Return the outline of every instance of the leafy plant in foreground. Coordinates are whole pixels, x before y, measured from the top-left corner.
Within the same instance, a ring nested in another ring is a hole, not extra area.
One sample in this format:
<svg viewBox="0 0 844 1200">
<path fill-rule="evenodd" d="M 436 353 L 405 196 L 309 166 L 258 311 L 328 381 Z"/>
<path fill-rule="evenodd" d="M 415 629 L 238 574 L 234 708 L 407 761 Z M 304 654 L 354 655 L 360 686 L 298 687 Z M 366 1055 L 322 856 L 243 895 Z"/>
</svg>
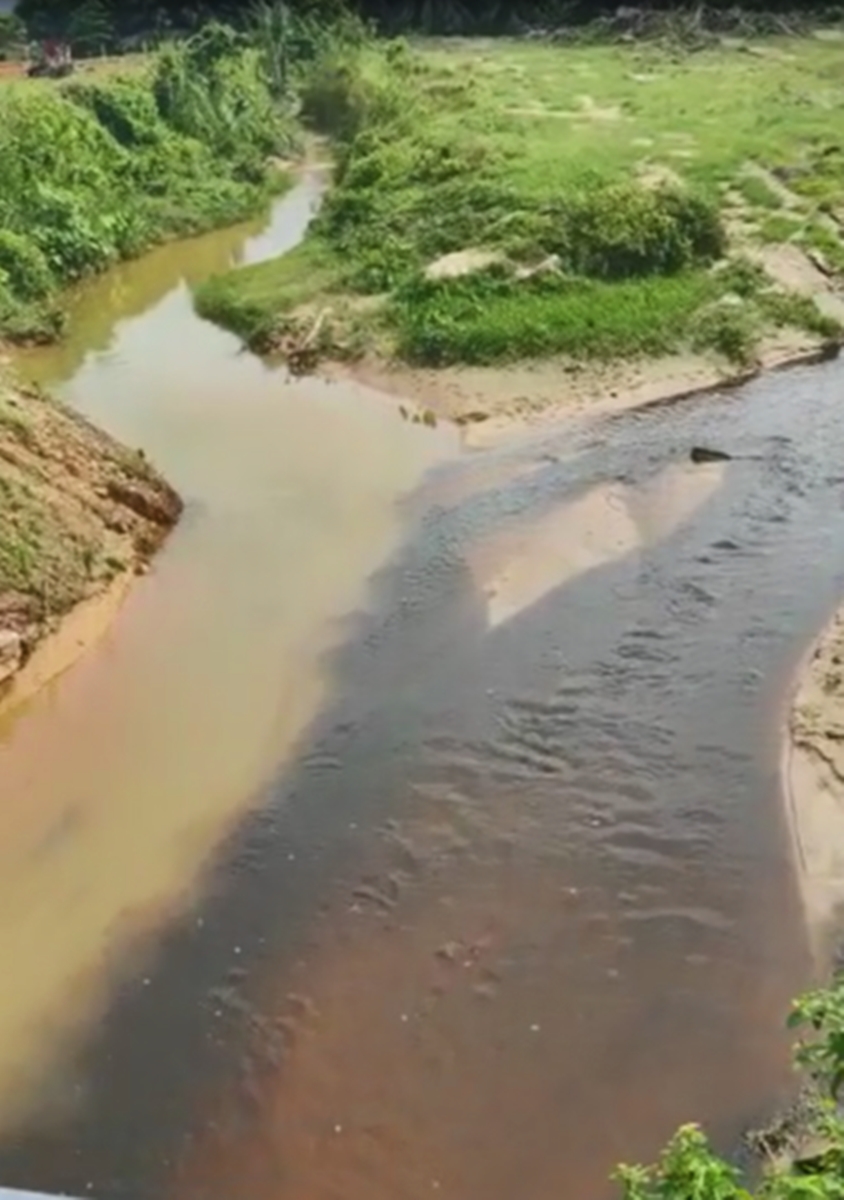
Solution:
<svg viewBox="0 0 844 1200">
<path fill-rule="evenodd" d="M 750 1200 L 750 1194 L 739 1186 L 738 1173 L 713 1152 L 704 1134 L 697 1126 L 690 1124 L 681 1127 L 671 1140 L 655 1166 L 649 1167 L 621 1165 L 613 1177 L 621 1183 L 624 1200 L 723 1200 Z"/>
<path fill-rule="evenodd" d="M 844 974 L 838 974 L 831 987 L 813 990 L 794 1001 L 787 1023 L 789 1028 L 809 1028 L 814 1036 L 800 1040 L 795 1051 L 795 1060 L 832 1099 L 836 1099 L 844 1080 Z"/>
<path fill-rule="evenodd" d="M 808 1027 L 812 1034 L 798 1043 L 795 1052 L 795 1063 L 807 1072 L 827 1098 L 812 1101 L 808 1127 L 797 1130 L 791 1150 L 769 1166 L 755 1193 L 744 1187 L 736 1169 L 713 1151 L 703 1132 L 693 1124 L 681 1127 L 652 1167 L 620 1165 L 613 1177 L 620 1183 L 623 1200 L 754 1200 L 835 1200 L 844 1200 L 844 1124 L 836 1109 L 835 1100 L 844 1081 L 844 975 L 837 975 L 830 987 L 814 990 L 795 1001 L 788 1019 L 789 1028 Z M 811 1152 L 804 1156 L 798 1147 L 808 1140 Z"/>
</svg>

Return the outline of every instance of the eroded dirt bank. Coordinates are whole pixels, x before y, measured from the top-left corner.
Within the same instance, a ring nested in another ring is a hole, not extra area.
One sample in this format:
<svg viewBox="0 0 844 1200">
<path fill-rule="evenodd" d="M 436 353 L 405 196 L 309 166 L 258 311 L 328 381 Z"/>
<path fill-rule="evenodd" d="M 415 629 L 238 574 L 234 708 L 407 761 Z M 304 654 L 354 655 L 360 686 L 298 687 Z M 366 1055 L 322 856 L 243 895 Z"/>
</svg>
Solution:
<svg viewBox="0 0 844 1200">
<path fill-rule="evenodd" d="M 133 573 L 142 571 L 180 515 L 181 502 L 177 494 L 149 464 L 141 451 L 131 451 L 37 387 L 21 385 L 7 369 L 0 379 L 0 708 L 4 708 L 65 667 L 103 626 Z M 72 626 L 61 623 L 73 613 Z"/>
</svg>

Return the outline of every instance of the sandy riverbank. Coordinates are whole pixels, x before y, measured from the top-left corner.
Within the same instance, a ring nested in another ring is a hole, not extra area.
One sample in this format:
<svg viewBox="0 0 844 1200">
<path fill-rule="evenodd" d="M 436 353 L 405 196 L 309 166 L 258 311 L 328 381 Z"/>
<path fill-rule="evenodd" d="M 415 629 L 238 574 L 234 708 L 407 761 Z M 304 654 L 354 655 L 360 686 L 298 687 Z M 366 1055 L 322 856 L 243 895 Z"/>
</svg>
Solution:
<svg viewBox="0 0 844 1200">
<path fill-rule="evenodd" d="M 844 606 L 838 610 L 803 661 L 791 709 L 784 765 L 785 785 L 808 925 L 816 952 L 824 961 L 833 947 L 837 917 L 844 904 Z"/>
<path fill-rule="evenodd" d="M 102 633 L 117 610 L 135 574 L 142 572 L 181 513 L 181 500 L 138 452 L 127 449 L 37 388 L 22 386 L 8 374 L 0 378 L 0 714 L 22 701 L 66 668 Z"/>
</svg>

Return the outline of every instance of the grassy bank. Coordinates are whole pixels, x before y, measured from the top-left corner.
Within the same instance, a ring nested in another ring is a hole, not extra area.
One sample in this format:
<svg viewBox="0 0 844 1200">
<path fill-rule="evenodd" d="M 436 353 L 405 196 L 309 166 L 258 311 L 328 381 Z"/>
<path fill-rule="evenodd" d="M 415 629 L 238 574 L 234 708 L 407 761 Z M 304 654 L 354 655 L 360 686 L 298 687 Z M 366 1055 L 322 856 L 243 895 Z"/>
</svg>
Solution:
<svg viewBox="0 0 844 1200">
<path fill-rule="evenodd" d="M 269 164 L 271 156 L 289 152 L 294 127 L 276 103 L 256 49 L 221 26 L 210 25 L 185 44 L 167 47 L 142 67 L 135 63 L 124 77 L 117 73 L 63 84 L 23 81 L 0 86 L 0 336 L 17 339 L 54 337 L 61 329 L 60 290 L 74 280 L 167 239 L 234 222 L 255 211 L 283 181 Z"/>
<path fill-rule="evenodd" d="M 4 375 L 0 377 L 0 661 L 0 694 L 47 632 L 79 603 L 102 592 L 115 578 L 146 563 L 178 518 L 182 506 L 177 496 L 138 453 L 123 448 L 68 409 L 34 389 L 22 387 Z"/>
<path fill-rule="evenodd" d="M 840 145 L 839 114 L 844 95 L 840 43 L 830 35 L 716 43 L 692 54 L 658 43 L 603 45 L 526 41 L 370 43 L 353 51 L 337 47 L 315 65 L 301 88 L 303 116 L 336 139 L 336 182 L 304 246 L 283 258 L 214 278 L 197 291 L 199 312 L 231 328 L 257 349 L 296 347 L 308 338 L 328 354 L 357 354 L 368 346 L 417 364 L 490 363 L 559 353 L 592 360 L 709 347 L 733 361 L 750 362 L 767 333 L 792 325 L 826 339 L 838 336 L 840 314 L 812 303 L 811 288 L 778 271 L 777 250 L 812 252 L 823 287 L 844 264 L 839 228 L 844 219 L 844 153 Z"/>
</svg>

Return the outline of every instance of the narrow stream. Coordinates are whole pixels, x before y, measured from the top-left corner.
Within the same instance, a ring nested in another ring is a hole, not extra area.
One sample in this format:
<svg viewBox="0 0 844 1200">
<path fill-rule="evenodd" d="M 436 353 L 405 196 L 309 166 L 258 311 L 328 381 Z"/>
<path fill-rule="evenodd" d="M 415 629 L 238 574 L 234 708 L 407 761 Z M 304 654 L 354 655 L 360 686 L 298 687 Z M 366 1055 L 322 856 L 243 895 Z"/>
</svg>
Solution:
<svg viewBox="0 0 844 1200">
<path fill-rule="evenodd" d="M 784 1009 L 812 973 L 780 790 L 779 739 L 790 672 L 844 586 L 844 472 L 840 469 L 842 369 L 835 364 L 770 377 L 737 393 L 525 435 L 498 451 L 462 456 L 454 432 L 405 424 L 393 403 L 355 386 L 284 380 L 191 313 L 188 283 L 234 260 L 278 251 L 298 238 L 319 192 L 314 178 L 277 206 L 269 228 L 236 230 L 161 250 L 80 292 L 68 344 L 29 355 L 21 365 L 125 440 L 143 447 L 187 498 L 185 519 L 102 643 L 6 726 L 0 751 L 0 950 L 9 972 L 0 1003 L 0 1183 L 119 1200 L 416 1200 L 433 1194 L 458 1200 L 604 1200 L 614 1162 L 650 1156 L 681 1120 L 702 1120 L 725 1148 L 792 1093 Z M 694 442 L 723 446 L 739 456 L 722 470 L 687 465 Z"/>
</svg>

